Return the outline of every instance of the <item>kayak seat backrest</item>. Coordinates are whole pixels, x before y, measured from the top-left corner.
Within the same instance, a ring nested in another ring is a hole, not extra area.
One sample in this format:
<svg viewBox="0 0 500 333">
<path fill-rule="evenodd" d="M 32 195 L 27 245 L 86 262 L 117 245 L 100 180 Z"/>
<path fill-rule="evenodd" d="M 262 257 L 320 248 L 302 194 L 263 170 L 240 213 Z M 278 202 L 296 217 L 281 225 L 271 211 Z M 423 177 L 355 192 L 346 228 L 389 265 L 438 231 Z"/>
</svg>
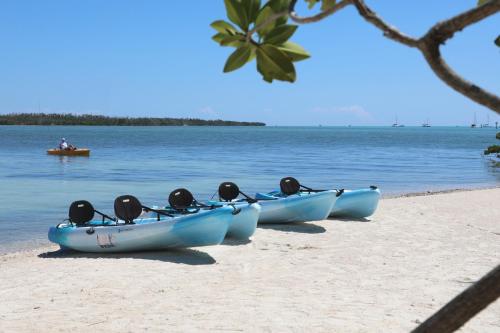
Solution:
<svg viewBox="0 0 500 333">
<path fill-rule="evenodd" d="M 131 195 L 124 195 L 116 198 L 114 203 L 114 207 L 115 215 L 120 219 L 128 223 L 132 223 L 136 219 L 142 214 L 142 206 L 138 199 Z"/>
<path fill-rule="evenodd" d="M 194 201 L 194 198 L 192 194 L 188 190 L 183 188 L 179 188 L 171 192 L 168 199 L 169 205 L 176 210 L 185 210 L 193 205 Z"/>
<path fill-rule="evenodd" d="M 280 188 L 282 193 L 286 195 L 291 195 L 299 193 L 300 189 L 300 184 L 297 179 L 296 179 L 292 177 L 286 177 L 280 180 Z"/>
<path fill-rule="evenodd" d="M 69 220 L 79 226 L 83 225 L 92 220 L 94 216 L 95 211 L 91 203 L 85 200 L 74 201 L 70 206 L 69 211 Z"/>
<path fill-rule="evenodd" d="M 238 187 L 235 183 L 229 182 L 224 182 L 222 183 L 221 183 L 218 189 L 218 191 L 220 199 L 228 202 L 233 200 L 237 198 L 240 193 L 240 191 Z"/>
</svg>

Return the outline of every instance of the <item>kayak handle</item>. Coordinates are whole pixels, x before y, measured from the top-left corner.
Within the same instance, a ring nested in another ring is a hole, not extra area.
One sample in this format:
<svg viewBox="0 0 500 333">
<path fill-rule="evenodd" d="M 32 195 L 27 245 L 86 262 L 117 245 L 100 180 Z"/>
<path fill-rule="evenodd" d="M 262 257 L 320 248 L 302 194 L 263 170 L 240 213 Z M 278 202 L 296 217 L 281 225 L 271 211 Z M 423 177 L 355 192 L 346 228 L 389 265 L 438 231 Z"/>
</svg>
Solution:
<svg viewBox="0 0 500 333">
<path fill-rule="evenodd" d="M 232 215 L 237 215 L 241 212 L 241 208 L 236 208 L 236 206 L 234 205 L 229 205 L 233 207 L 233 210 Z"/>
</svg>

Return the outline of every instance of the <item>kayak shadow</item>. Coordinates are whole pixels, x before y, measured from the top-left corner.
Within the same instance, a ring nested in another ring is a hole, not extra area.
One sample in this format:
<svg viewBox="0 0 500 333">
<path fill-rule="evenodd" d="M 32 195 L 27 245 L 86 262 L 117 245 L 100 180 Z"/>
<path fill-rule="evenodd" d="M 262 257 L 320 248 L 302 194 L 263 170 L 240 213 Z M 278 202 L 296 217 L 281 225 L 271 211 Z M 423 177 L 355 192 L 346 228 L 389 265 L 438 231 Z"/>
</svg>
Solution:
<svg viewBox="0 0 500 333">
<path fill-rule="evenodd" d="M 294 223 L 272 224 L 262 224 L 258 225 L 259 228 L 266 229 L 271 229 L 279 231 L 289 232 L 304 233 L 314 234 L 323 233 L 327 231 L 324 227 L 311 223 L 305 223 L 301 222 L 299 223 Z"/>
<path fill-rule="evenodd" d="M 69 258 L 104 259 L 125 259 L 129 258 L 134 259 L 153 260 L 178 264 L 195 265 L 206 265 L 215 264 L 216 260 L 206 252 L 190 249 L 177 249 L 166 251 L 148 251 L 119 253 L 88 253 L 69 250 L 65 250 L 59 249 L 59 250 L 42 253 L 37 256 L 40 258 L 56 258 L 60 259 Z"/>
<path fill-rule="evenodd" d="M 251 243 L 251 240 L 249 239 L 240 239 L 230 238 L 226 238 L 222 243 L 221 245 L 232 246 L 236 246 L 245 245 Z"/>
<path fill-rule="evenodd" d="M 333 221 L 345 222 L 356 223 L 369 223 L 373 222 L 373 220 L 365 218 L 361 218 L 345 217 L 329 217 L 328 220 Z"/>
</svg>

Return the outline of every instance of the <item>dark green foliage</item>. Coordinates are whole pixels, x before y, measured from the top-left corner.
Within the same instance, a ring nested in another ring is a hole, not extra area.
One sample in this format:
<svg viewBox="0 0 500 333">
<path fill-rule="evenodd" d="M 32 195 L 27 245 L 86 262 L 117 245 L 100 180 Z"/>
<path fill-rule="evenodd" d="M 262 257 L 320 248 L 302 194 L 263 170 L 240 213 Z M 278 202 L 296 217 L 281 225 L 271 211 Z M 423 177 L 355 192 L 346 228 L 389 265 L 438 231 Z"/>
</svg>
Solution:
<svg viewBox="0 0 500 333">
<path fill-rule="evenodd" d="M 265 123 L 257 122 L 246 122 L 215 120 L 205 120 L 193 118 L 149 118 L 143 117 L 139 118 L 119 117 L 110 117 L 99 115 L 52 114 L 36 113 L 24 113 L 22 114 L 14 114 L 0 115 L 0 125 L 79 125 L 102 126 L 265 126 Z"/>
<path fill-rule="evenodd" d="M 498 145 L 492 145 L 494 146 L 489 146 L 484 152 L 485 155 L 494 154 L 500 154 L 500 146 Z"/>
<path fill-rule="evenodd" d="M 500 146 L 498 145 L 491 145 L 493 146 L 489 146 L 485 151 L 484 149 L 484 155 L 497 154 L 497 156 L 500 155 Z M 496 139 L 500 140 L 500 133 L 499 131 L 496 135 Z"/>
<path fill-rule="evenodd" d="M 241 29 L 236 28 L 233 24 L 222 20 L 215 21 L 210 25 L 218 32 L 211 38 L 222 46 L 236 47 L 236 50 L 228 57 L 223 72 L 229 72 L 237 69 L 256 58 L 257 62 L 257 69 L 265 81 L 270 82 L 277 80 L 294 82 L 296 78 L 295 68 L 293 62 L 301 61 L 310 57 L 308 53 L 300 46 L 289 41 L 298 26 L 286 24 L 288 20 L 287 11 L 291 0 L 270 0 L 261 5 L 261 0 L 224 0 L 227 18 Z M 335 4 L 334 0 L 323 0 L 323 5 L 328 2 L 328 5 Z"/>
</svg>

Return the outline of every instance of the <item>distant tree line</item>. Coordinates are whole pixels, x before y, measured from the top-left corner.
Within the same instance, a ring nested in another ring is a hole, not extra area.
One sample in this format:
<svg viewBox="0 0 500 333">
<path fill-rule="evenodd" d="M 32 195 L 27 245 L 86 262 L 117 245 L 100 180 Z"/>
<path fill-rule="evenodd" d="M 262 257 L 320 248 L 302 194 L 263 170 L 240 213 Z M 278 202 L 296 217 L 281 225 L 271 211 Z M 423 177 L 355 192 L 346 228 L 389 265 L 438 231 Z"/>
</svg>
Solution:
<svg viewBox="0 0 500 333">
<path fill-rule="evenodd" d="M 136 118 L 124 117 L 111 117 L 100 115 L 83 114 L 85 115 L 65 114 L 26 113 L 11 113 L 13 114 L 0 115 L 0 125 L 76 125 L 99 126 L 265 126 L 265 123 L 259 122 L 246 122 L 219 120 L 206 120 L 194 118 L 158 118 L 140 117 Z"/>
</svg>

